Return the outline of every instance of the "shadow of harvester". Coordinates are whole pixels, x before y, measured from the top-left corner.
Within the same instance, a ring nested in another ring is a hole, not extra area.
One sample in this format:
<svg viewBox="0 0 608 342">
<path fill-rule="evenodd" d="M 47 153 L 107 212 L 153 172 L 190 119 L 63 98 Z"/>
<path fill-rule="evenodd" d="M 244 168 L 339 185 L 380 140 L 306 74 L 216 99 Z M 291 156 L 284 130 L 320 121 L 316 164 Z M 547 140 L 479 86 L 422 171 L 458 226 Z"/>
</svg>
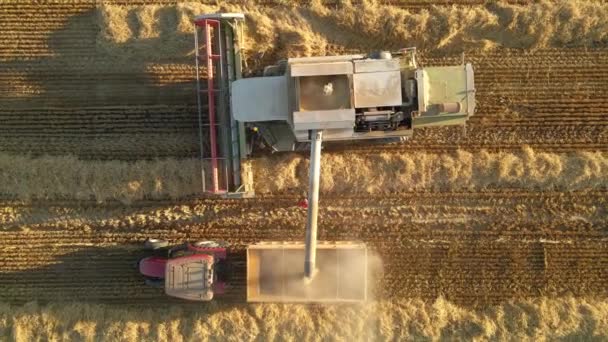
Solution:
<svg viewBox="0 0 608 342">
<path fill-rule="evenodd" d="M 0 152 L 19 153 L 26 151 L 31 155 L 52 154 L 72 154 L 82 158 L 93 159 L 97 156 L 107 159 L 149 159 L 167 157 L 195 157 L 198 151 L 198 123 L 196 114 L 195 77 L 192 34 L 179 32 L 177 26 L 175 9 L 170 7 L 156 10 L 151 20 L 158 23 L 158 34 L 151 38 L 143 38 L 139 28 L 133 22 L 137 16 L 133 9 L 128 13 L 125 26 L 134 31 L 126 41 L 118 42 L 107 39 L 99 9 L 92 9 L 70 16 L 60 28 L 48 34 L 37 32 L 31 44 L 41 45 L 42 52 L 32 48 L 11 51 L 16 56 L 0 63 L 0 77 L 8 81 L 0 83 L 0 116 L 2 123 L 0 130 Z M 58 15 L 53 9 L 42 6 L 40 12 Z M 24 25 L 35 25 L 26 19 Z"/>
</svg>

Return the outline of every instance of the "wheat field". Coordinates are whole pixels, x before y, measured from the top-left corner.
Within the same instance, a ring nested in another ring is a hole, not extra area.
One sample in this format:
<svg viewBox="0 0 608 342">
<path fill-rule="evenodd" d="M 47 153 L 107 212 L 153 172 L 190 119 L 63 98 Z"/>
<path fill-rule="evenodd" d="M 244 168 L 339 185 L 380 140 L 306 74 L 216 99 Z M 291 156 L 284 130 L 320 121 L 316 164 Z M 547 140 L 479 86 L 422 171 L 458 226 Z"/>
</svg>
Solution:
<svg viewBox="0 0 608 342">
<path fill-rule="evenodd" d="M 608 340 L 608 20 L 608 3 L 597 1 L 549 1 L 411 0 L 213 1 L 117 0 L 65 2 L 0 1 L 0 341 L 152 341 L 229 340 L 233 341 L 510 340 Z M 263 67 L 286 57 L 359 53 L 416 46 L 421 66 L 458 64 L 463 58 L 475 67 L 477 111 L 468 123 L 466 136 L 459 128 L 419 129 L 410 142 L 384 145 L 325 145 L 321 181 L 320 238 L 328 240 L 362 240 L 383 259 L 384 273 L 377 279 L 375 300 L 360 306 L 247 305 L 244 289 L 246 245 L 264 240 L 302 241 L 306 214 L 296 205 L 307 188 L 307 153 L 259 154 L 247 162 L 252 166 L 256 199 L 217 199 L 201 193 L 196 107 L 192 15 L 217 11 L 245 12 L 245 76 L 259 75 Z M 159 290 L 146 287 L 131 264 L 141 256 L 140 245 L 146 237 L 161 237 L 177 243 L 185 240 L 222 239 L 230 243 L 235 280 L 226 296 L 208 304 L 192 304 L 169 299 Z"/>
<path fill-rule="evenodd" d="M 359 306 L 329 306 L 323 307 L 279 304 L 241 305 L 203 304 L 199 306 L 177 307 L 122 308 L 103 305 L 68 303 L 41 306 L 32 302 L 18 308 L 5 304 L 0 305 L 0 338 L 19 341 L 47 340 L 52 341 L 72 340 L 93 341 L 104 340 L 127 341 L 198 341 L 217 340 L 236 341 L 253 340 L 276 341 L 315 341 L 336 340 L 359 341 L 382 340 L 561 340 L 603 340 L 608 338 L 608 303 L 604 300 L 566 297 L 562 298 L 538 298 L 479 308 L 462 308 L 442 298 L 430 303 L 412 299 L 366 304 Z"/>
</svg>

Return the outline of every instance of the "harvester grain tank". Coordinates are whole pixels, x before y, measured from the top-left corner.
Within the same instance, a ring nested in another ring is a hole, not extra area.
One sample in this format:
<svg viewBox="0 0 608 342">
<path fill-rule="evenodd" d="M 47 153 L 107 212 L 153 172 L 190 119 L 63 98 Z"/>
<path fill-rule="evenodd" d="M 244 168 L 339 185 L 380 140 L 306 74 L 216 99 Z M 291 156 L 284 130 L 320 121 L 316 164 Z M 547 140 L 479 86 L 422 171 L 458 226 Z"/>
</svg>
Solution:
<svg viewBox="0 0 608 342">
<path fill-rule="evenodd" d="M 472 64 L 420 68 L 416 60 L 416 49 L 410 48 L 392 52 L 335 56 L 290 58 L 265 68 L 263 77 L 241 78 L 242 44 L 244 15 L 239 13 L 216 13 L 195 17 L 195 38 L 202 180 L 204 192 L 231 197 L 253 197 L 252 174 L 242 161 L 250 156 L 252 138 L 258 137 L 275 152 L 300 150 L 310 146 L 310 161 L 306 236 L 304 242 L 266 241 L 247 246 L 247 300 L 253 302 L 357 302 L 366 300 L 368 280 L 368 251 L 365 243 L 349 241 L 317 241 L 317 227 L 322 141 L 390 141 L 407 139 L 413 135 L 414 129 L 428 126 L 464 125 L 475 109 L 475 93 Z M 207 75 L 203 79 L 203 66 Z"/>
</svg>

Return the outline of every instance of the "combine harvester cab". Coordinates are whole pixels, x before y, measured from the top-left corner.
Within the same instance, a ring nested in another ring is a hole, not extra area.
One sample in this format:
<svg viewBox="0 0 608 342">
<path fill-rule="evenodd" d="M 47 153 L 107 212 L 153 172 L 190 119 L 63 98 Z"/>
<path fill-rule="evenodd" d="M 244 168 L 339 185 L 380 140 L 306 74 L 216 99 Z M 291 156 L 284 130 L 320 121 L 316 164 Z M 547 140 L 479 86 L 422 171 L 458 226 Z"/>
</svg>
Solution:
<svg viewBox="0 0 608 342">
<path fill-rule="evenodd" d="M 252 302 L 299 302 L 336 303 L 340 302 L 349 303 L 361 302 L 367 300 L 368 280 L 368 252 L 365 244 L 357 242 L 319 242 L 317 246 L 316 274 L 309 280 L 304 277 L 305 244 L 294 242 L 262 242 L 248 247 L 247 252 L 247 301 Z"/>
</svg>

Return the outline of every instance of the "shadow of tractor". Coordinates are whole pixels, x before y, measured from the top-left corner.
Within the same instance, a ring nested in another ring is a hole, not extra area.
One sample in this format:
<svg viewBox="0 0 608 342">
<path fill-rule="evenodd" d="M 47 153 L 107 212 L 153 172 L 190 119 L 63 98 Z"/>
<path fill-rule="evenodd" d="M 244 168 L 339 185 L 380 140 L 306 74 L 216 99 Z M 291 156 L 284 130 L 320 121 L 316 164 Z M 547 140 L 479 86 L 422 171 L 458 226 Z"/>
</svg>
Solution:
<svg viewBox="0 0 608 342">
<path fill-rule="evenodd" d="M 63 247 L 54 246 L 38 250 L 30 250 L 19 271 L 5 272 L 0 279 L 0 302 L 19 304 L 31 301 L 44 302 L 79 302 L 117 304 L 153 305 L 160 304 L 201 305 L 201 302 L 190 302 L 166 296 L 163 289 L 146 285 L 144 277 L 139 274 L 136 262 L 150 253 L 143 250 L 143 245 L 85 246 L 72 245 Z M 230 284 L 225 294 L 215 299 L 224 302 L 245 302 L 244 286 L 240 284 Z M 231 277 L 237 282 L 244 279 L 245 270 L 244 263 L 244 252 L 229 253 L 229 258 L 234 264 Z"/>
</svg>

